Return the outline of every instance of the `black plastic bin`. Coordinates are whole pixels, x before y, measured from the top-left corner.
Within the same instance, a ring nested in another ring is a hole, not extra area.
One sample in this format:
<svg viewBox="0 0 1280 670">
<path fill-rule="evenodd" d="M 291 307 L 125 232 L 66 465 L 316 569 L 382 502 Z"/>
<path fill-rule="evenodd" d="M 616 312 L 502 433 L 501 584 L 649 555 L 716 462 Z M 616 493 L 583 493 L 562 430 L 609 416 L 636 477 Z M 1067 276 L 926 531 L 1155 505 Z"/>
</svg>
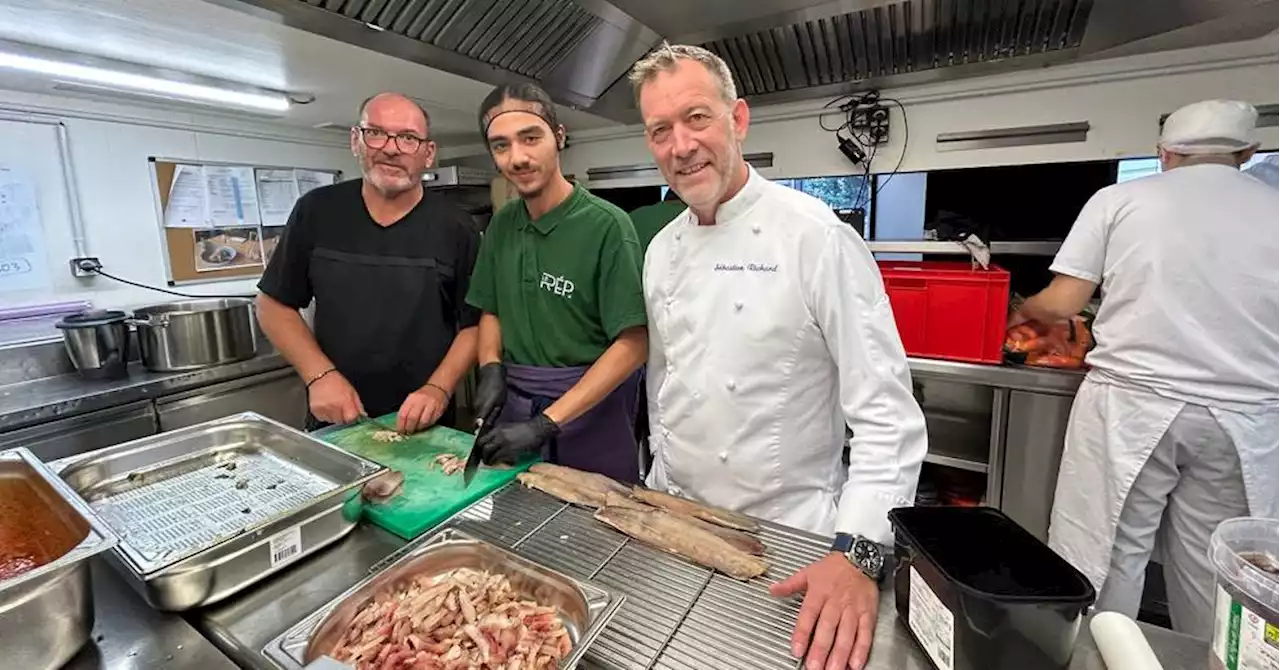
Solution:
<svg viewBox="0 0 1280 670">
<path fill-rule="evenodd" d="M 1085 613 L 1097 597 L 1092 586 L 1082 574 L 1002 512 L 991 508 L 911 507 L 892 510 L 888 515 L 896 534 L 894 583 L 896 607 L 900 619 L 938 670 L 1055 670 L 1068 668 L 1077 635 Z"/>
</svg>

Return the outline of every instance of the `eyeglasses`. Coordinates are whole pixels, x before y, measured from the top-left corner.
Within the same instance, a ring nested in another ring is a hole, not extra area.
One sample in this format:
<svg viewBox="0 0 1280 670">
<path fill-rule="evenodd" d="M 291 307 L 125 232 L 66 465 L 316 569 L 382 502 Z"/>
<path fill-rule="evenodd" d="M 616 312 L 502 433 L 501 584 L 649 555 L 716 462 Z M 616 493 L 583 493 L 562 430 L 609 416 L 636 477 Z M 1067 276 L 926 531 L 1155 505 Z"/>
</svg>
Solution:
<svg viewBox="0 0 1280 670">
<path fill-rule="evenodd" d="M 416 154 L 429 139 L 410 133 L 401 133 L 393 135 L 382 129 L 371 127 L 355 126 L 353 130 L 359 131 L 366 146 L 372 149 L 379 150 L 384 149 L 393 138 L 397 149 L 401 152 L 409 154 Z"/>
</svg>

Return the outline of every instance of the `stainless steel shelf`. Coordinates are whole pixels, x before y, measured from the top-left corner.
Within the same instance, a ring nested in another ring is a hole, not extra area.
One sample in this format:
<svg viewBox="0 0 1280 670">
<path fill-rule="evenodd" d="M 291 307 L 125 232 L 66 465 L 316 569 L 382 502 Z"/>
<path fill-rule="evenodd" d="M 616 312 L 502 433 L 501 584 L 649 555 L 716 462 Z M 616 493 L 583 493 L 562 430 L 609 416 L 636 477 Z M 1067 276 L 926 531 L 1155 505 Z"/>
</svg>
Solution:
<svg viewBox="0 0 1280 670">
<path fill-rule="evenodd" d="M 925 462 L 941 466 L 982 473 L 988 473 L 989 467 L 987 463 L 929 452 L 925 458 Z"/>
<path fill-rule="evenodd" d="M 969 255 L 968 249 L 958 242 L 948 241 L 868 241 L 867 245 L 873 253 L 907 253 Z M 1054 256 L 1063 242 L 1054 240 L 1051 241 L 1005 241 L 993 242 L 989 244 L 992 254 L 998 254 L 1041 256 Z"/>
</svg>

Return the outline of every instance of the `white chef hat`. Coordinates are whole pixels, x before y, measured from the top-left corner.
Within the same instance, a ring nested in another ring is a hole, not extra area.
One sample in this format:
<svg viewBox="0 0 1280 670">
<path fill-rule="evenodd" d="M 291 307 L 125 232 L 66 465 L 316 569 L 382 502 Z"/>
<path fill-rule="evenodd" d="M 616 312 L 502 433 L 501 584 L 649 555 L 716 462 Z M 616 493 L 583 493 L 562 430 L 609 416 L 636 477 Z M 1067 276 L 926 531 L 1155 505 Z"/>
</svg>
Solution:
<svg viewBox="0 0 1280 670">
<path fill-rule="evenodd" d="M 1240 101 L 1224 100 L 1208 100 L 1190 104 L 1178 109 L 1166 119 L 1161 133 L 1160 146 L 1167 151 L 1183 155 L 1228 154 L 1259 147 L 1259 143 L 1252 138 L 1257 119 L 1257 110 L 1251 105 Z"/>
</svg>

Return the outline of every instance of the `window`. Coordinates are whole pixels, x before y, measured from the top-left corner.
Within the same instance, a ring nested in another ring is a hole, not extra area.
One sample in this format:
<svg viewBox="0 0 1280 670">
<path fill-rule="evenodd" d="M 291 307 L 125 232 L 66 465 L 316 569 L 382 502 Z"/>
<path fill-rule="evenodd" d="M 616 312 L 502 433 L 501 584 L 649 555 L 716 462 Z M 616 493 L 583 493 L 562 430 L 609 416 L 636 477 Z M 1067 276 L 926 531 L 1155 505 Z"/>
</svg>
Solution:
<svg viewBox="0 0 1280 670">
<path fill-rule="evenodd" d="M 1160 172 L 1159 158 L 1142 158 L 1124 159 L 1117 161 L 1117 174 L 1116 183 L 1121 183 Z M 1261 152 L 1255 154 L 1251 159 L 1241 166 L 1241 169 L 1246 170 L 1266 162 L 1271 159 L 1273 163 L 1277 152 Z"/>
<path fill-rule="evenodd" d="M 864 175 L 845 175 L 840 176 L 782 179 L 774 180 L 780 184 L 798 190 L 821 200 L 834 210 L 844 214 L 860 208 L 863 212 L 862 226 L 854 225 L 860 230 L 867 230 L 873 190 Z"/>
</svg>

